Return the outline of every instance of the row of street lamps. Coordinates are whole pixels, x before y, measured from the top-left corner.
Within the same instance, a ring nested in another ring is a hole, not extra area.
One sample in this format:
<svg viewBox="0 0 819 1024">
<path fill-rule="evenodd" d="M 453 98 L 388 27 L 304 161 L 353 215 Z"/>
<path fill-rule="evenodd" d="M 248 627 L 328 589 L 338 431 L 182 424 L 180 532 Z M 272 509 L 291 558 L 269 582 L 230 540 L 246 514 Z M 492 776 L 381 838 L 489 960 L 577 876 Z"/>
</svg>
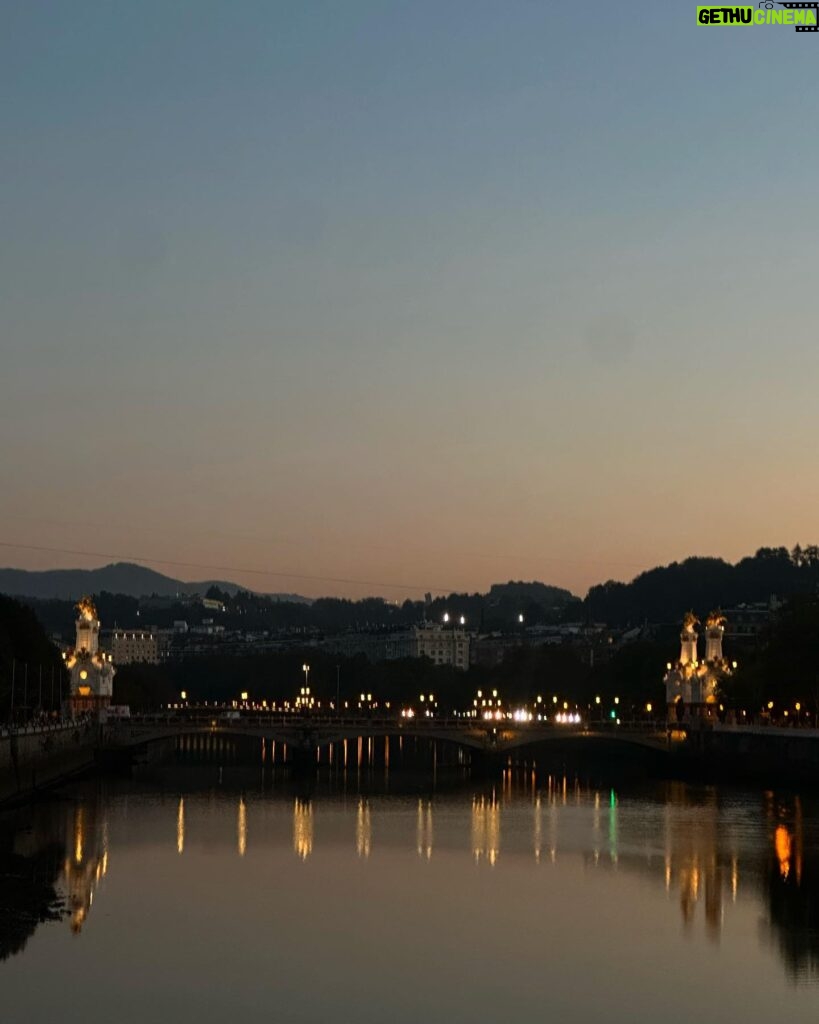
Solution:
<svg viewBox="0 0 819 1024">
<path fill-rule="evenodd" d="M 452 621 L 449 612 L 443 612 L 442 621 L 444 624 L 448 624 Z M 462 626 L 466 626 L 466 618 L 462 613 L 457 622 Z M 519 613 L 517 617 L 517 621 L 520 625 L 524 624 L 525 620 L 523 613 Z"/>
<path fill-rule="evenodd" d="M 472 708 L 464 712 L 454 712 L 465 717 L 484 717 L 488 714 L 500 715 L 504 702 L 497 689 L 485 692 L 479 688 L 472 702 Z M 304 685 L 292 705 L 289 701 L 284 701 L 282 709 L 299 711 L 321 709 L 321 703 L 311 691 L 309 685 Z M 240 705 L 248 710 L 279 710 L 275 702 L 269 705 L 266 699 L 259 704 L 251 702 L 248 691 L 240 691 Z M 421 692 L 417 697 L 425 716 L 433 715 L 439 707 L 434 693 Z M 553 695 L 551 713 L 558 714 L 579 710 L 579 705 Z M 373 711 L 380 705 L 371 692 L 361 692 L 357 704 L 359 710 Z M 532 712 L 537 714 L 539 720 L 547 718 L 544 712 L 547 705 L 542 695 L 538 695 L 532 703 Z M 615 695 L 609 717 L 619 721 L 620 697 Z M 600 709 L 601 721 L 603 716 L 602 697 L 598 695 L 594 699 L 595 706 Z M 182 689 L 180 696 L 183 706 L 188 706 L 188 692 Z M 644 705 L 644 713 L 651 714 L 654 706 L 649 702 Z M 305 684 L 309 678 L 310 665 L 304 664 Z M 404 708 L 401 714 L 414 716 L 413 708 Z M 341 710 L 339 699 L 330 707 L 337 712 Z M 527 701 L 516 710 L 529 712 Z M 384 709 L 390 710 L 391 702 L 384 702 Z M 344 708 L 349 710 L 349 701 L 344 701 Z M 233 701 L 233 706 L 237 707 L 239 702 Z M 797 703 L 797 712 L 802 707 Z"/>
</svg>

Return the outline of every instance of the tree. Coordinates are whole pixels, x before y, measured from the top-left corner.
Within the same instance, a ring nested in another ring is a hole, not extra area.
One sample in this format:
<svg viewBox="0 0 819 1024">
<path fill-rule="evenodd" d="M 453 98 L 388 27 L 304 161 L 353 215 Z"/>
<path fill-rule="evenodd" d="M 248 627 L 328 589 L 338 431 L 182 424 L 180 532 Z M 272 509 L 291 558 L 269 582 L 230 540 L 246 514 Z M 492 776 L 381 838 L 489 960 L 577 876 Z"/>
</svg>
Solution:
<svg viewBox="0 0 819 1024">
<path fill-rule="evenodd" d="M 59 709 L 61 691 L 65 694 L 66 674 L 60 652 L 46 634 L 32 609 L 10 597 L 0 596 L 0 719 L 6 720 L 10 717 L 13 699 L 15 719 L 22 715 L 29 716 L 38 706 L 47 710 Z"/>
</svg>

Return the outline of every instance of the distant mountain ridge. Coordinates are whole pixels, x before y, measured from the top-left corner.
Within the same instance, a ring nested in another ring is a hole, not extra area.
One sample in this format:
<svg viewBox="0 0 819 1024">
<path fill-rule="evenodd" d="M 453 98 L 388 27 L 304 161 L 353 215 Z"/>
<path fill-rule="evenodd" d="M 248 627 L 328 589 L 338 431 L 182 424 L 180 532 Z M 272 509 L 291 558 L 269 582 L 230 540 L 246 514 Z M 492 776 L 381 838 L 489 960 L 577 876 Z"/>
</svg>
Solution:
<svg viewBox="0 0 819 1024">
<path fill-rule="evenodd" d="M 128 562 L 118 562 L 94 570 L 79 569 L 63 569 L 32 571 L 8 568 L 0 568 L 0 593 L 16 597 L 73 600 L 87 594 L 97 594 L 103 591 L 131 596 L 136 598 L 153 595 L 173 597 L 179 594 L 198 594 L 204 596 L 212 585 L 234 596 L 237 591 L 249 589 L 228 581 L 214 580 L 188 582 L 172 578 L 149 568 Z M 310 604 L 309 599 L 296 594 L 277 593 L 265 595 L 274 599 Z"/>
</svg>

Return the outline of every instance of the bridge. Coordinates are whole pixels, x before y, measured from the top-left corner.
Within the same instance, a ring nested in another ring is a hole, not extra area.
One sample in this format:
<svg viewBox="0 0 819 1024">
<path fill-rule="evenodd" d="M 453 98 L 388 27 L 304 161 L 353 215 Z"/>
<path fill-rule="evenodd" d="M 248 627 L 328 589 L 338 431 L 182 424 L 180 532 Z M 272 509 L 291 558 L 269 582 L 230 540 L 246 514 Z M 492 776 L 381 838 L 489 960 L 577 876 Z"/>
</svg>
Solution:
<svg viewBox="0 0 819 1024">
<path fill-rule="evenodd" d="M 224 713 L 184 715 L 148 715 L 109 722 L 103 727 L 101 747 L 106 751 L 122 751 L 151 743 L 185 736 L 202 735 L 258 738 L 285 744 L 296 754 L 308 754 L 334 743 L 361 738 L 406 737 L 453 743 L 489 756 L 544 742 L 574 738 L 615 740 L 661 751 L 669 750 L 670 738 L 665 721 L 649 721 L 618 724 L 614 722 L 560 724 L 540 721 L 520 722 L 512 720 L 488 721 L 463 717 L 428 717 L 302 715 L 296 714 L 243 716 L 234 718 Z"/>
</svg>

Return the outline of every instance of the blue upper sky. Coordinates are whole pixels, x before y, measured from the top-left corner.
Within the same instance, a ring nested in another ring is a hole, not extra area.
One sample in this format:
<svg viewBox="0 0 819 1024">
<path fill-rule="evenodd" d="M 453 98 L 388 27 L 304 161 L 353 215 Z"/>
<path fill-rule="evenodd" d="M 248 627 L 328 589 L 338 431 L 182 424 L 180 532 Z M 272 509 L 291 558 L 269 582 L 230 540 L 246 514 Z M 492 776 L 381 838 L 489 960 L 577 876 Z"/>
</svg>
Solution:
<svg viewBox="0 0 819 1024">
<path fill-rule="evenodd" d="M 0 563 L 28 566 L 96 564 L 108 554 L 283 573 L 244 581 L 268 589 L 398 595 L 426 587 L 479 588 L 496 579 L 536 577 L 575 588 L 694 552 L 737 557 L 763 544 L 815 542 L 819 489 L 815 468 L 817 343 L 812 297 L 817 209 L 815 107 L 819 38 L 787 28 L 702 28 L 689 2 L 314 2 L 36 2 L 2 4 L 0 104 L 0 434 L 0 538 Z"/>
</svg>

